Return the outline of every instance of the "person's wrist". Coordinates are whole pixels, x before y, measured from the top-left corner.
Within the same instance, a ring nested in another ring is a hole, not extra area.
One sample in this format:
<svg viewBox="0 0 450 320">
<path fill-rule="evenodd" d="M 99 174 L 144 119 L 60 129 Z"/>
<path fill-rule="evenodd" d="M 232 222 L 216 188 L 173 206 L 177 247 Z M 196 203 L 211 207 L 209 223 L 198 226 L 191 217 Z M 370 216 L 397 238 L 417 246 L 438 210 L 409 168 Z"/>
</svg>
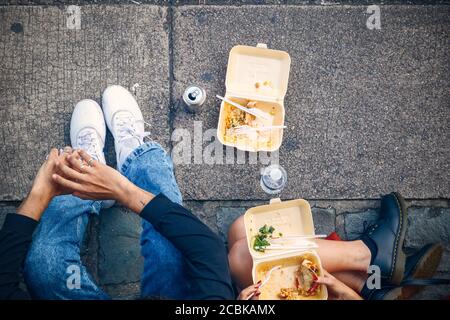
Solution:
<svg viewBox="0 0 450 320">
<path fill-rule="evenodd" d="M 131 182 L 126 179 L 122 179 L 117 185 L 118 187 L 116 191 L 115 192 L 115 200 L 119 202 L 121 204 L 126 207 L 128 208 L 131 197 L 133 194 L 135 187 Z"/>
<path fill-rule="evenodd" d="M 348 290 L 345 296 L 345 300 L 362 300 L 361 296 L 356 292 L 350 288 L 348 288 Z"/>
<path fill-rule="evenodd" d="M 342 283 L 341 282 L 339 287 L 337 283 L 336 285 L 338 293 L 338 300 L 360 300 L 361 298 L 355 291 L 346 285 Z M 334 280 L 337 281 L 339 280 Z"/>
<path fill-rule="evenodd" d="M 37 221 L 39 220 L 42 214 L 48 206 L 53 197 L 51 193 L 44 190 L 43 191 L 39 191 L 34 188 L 32 189 L 17 210 L 17 213 L 27 216 Z"/>
<path fill-rule="evenodd" d="M 154 195 L 142 189 L 130 182 L 130 181 L 126 180 L 126 182 L 120 188 L 120 197 L 117 198 L 117 201 L 135 213 L 140 214 L 142 210 L 152 199 Z"/>
<path fill-rule="evenodd" d="M 49 188 L 38 188 L 34 186 L 33 186 L 29 193 L 28 197 L 30 197 L 33 201 L 42 206 L 48 206 L 49 202 L 52 200 L 55 195 Z"/>
</svg>

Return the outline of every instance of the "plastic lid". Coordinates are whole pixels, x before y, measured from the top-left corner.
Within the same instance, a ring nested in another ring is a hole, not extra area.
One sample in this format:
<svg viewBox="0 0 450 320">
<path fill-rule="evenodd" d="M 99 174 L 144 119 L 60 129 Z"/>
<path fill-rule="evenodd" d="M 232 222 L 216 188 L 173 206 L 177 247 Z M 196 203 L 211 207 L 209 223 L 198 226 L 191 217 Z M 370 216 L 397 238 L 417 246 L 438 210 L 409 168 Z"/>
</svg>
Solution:
<svg viewBox="0 0 450 320">
<path fill-rule="evenodd" d="M 282 173 L 280 169 L 276 168 L 270 172 L 270 176 L 272 180 L 277 181 L 281 179 L 282 175 Z"/>
<path fill-rule="evenodd" d="M 226 83 L 227 95 L 236 96 L 240 96 L 257 100 L 274 101 L 282 101 L 286 93 L 287 89 L 290 67 L 290 57 L 288 53 L 283 51 L 267 49 L 264 44 L 258 44 L 258 47 L 246 46 L 239 45 L 232 48 L 229 55 L 226 79 Z"/>
<path fill-rule="evenodd" d="M 246 231 L 247 242 L 250 253 L 254 260 L 269 260 L 277 256 L 289 253 L 313 249 L 310 245 L 306 246 L 306 241 L 303 249 L 297 244 L 297 249 L 268 250 L 261 252 L 254 250 L 252 244 L 255 236 L 260 228 L 265 225 L 274 227 L 274 235 L 281 233 L 282 236 L 289 236 L 314 235 L 314 225 L 310 205 L 306 200 L 300 199 L 281 202 L 277 199 L 276 201 L 271 201 L 271 204 L 250 208 L 244 215 L 244 223 Z"/>
<path fill-rule="evenodd" d="M 287 181 L 287 175 L 285 170 L 279 165 L 274 164 L 267 167 L 262 170 L 261 186 L 264 191 L 269 194 L 276 194 L 281 192 L 285 186 Z"/>
</svg>

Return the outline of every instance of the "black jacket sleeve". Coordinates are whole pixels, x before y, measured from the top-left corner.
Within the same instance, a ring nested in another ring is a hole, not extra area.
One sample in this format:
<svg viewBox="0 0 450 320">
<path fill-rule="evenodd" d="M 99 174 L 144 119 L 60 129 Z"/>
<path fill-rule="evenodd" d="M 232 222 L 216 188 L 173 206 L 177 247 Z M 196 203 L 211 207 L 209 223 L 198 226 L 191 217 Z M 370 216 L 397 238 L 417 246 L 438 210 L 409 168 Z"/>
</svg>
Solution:
<svg viewBox="0 0 450 320">
<path fill-rule="evenodd" d="M 29 249 L 33 232 L 37 226 L 38 222 L 26 216 L 18 214 L 8 214 L 6 218 L 3 226 L 0 232 L 0 300 L 11 299 L 30 299 L 28 293 L 20 289 L 19 285 L 22 275 L 22 271 L 23 263 Z"/>
<path fill-rule="evenodd" d="M 149 222 L 180 251 L 186 260 L 187 268 L 186 272 L 191 280 L 191 288 L 192 290 L 191 299 L 200 300 L 210 299 L 217 300 L 223 299 L 228 300 L 234 299 L 234 294 L 231 281 L 226 250 L 224 243 L 220 240 L 218 236 L 189 211 L 180 205 L 172 202 L 161 193 L 147 204 L 141 213 L 141 217 Z"/>
</svg>

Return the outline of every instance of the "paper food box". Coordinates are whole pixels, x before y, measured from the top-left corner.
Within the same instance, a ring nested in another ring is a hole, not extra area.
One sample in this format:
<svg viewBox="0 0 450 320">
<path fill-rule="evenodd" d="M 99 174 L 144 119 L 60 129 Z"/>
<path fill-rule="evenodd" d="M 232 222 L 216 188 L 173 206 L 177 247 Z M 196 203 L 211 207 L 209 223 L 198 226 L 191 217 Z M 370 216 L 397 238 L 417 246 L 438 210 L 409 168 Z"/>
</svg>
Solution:
<svg viewBox="0 0 450 320">
<path fill-rule="evenodd" d="M 283 51 L 267 49 L 266 44 L 259 44 L 255 47 L 238 45 L 232 48 L 229 55 L 226 77 L 226 90 L 225 97 L 245 107 L 257 108 L 271 115 L 272 119 L 268 122 L 263 122 L 223 101 L 221 102 L 217 136 L 220 142 L 225 145 L 235 147 L 240 150 L 247 151 L 275 151 L 281 146 L 283 135 L 283 128 L 260 131 L 252 130 L 237 134 L 233 127 L 241 125 L 249 125 L 253 128 L 271 125 L 276 126 L 283 126 L 285 117 L 284 98 L 287 90 L 291 59 L 288 53 Z"/>
<path fill-rule="evenodd" d="M 316 284 L 312 290 L 309 270 L 313 270 L 315 275 L 322 276 L 323 271 L 320 259 L 315 250 L 317 246 L 313 240 L 302 240 L 304 236 L 311 236 L 315 235 L 313 220 L 310 205 L 306 200 L 300 199 L 283 202 L 279 198 L 270 200 L 270 204 L 251 208 L 245 213 L 244 218 L 248 247 L 253 260 L 253 266 L 252 275 L 254 283 L 264 280 L 272 267 L 281 266 L 272 272 L 268 281 L 261 289 L 260 300 L 326 300 L 328 296 L 326 286 Z M 262 249 L 254 246 L 261 242 L 256 242 L 256 238 L 260 233 L 261 228 L 267 231 L 271 226 L 273 230 L 271 239 L 284 245 L 272 245 Z M 280 249 L 268 249 L 271 247 Z"/>
</svg>

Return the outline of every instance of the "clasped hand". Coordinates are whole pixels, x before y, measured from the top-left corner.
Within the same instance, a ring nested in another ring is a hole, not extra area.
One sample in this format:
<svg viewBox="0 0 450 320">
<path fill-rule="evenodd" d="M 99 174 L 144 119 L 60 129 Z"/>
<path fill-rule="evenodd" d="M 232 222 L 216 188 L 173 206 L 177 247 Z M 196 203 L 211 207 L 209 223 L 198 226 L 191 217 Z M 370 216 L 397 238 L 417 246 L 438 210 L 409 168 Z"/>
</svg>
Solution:
<svg viewBox="0 0 450 320">
<path fill-rule="evenodd" d="M 62 159 L 58 158 L 55 163 L 56 171 L 52 173 L 51 177 L 53 182 L 57 184 L 60 188 L 82 199 L 97 200 L 115 200 L 121 202 L 123 201 L 123 193 L 131 183 L 121 174 L 116 170 L 106 165 L 101 163 L 94 159 L 84 150 L 75 150 L 70 153 L 66 153 Z"/>
<path fill-rule="evenodd" d="M 83 150 L 74 150 L 70 147 L 66 147 L 60 152 L 54 148 L 50 152 L 46 160 L 40 168 L 35 178 L 30 192 L 25 200 L 18 209 L 18 213 L 26 215 L 38 221 L 42 214 L 52 199 L 56 196 L 67 194 L 72 194 L 82 199 L 97 200 L 114 200 L 129 208 L 136 213 L 140 213 L 144 206 L 153 198 L 152 194 L 137 187 L 115 169 L 99 162 L 91 157 L 88 153 Z"/>
</svg>

